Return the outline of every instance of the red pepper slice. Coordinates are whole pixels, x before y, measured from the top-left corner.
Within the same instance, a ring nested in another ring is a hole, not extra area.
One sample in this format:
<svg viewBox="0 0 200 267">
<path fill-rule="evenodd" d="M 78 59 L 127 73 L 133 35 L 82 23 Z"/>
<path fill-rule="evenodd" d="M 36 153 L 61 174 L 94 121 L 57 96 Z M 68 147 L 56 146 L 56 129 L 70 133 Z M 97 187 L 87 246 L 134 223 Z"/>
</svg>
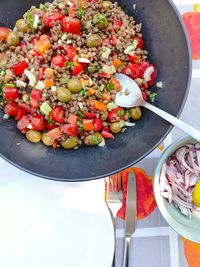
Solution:
<svg viewBox="0 0 200 267">
<path fill-rule="evenodd" d="M 23 62 L 20 62 L 17 64 L 11 67 L 11 71 L 17 76 L 19 76 L 23 74 L 25 70 L 26 68 L 27 70 L 28 64 L 26 61 L 21 61 Z"/>
</svg>

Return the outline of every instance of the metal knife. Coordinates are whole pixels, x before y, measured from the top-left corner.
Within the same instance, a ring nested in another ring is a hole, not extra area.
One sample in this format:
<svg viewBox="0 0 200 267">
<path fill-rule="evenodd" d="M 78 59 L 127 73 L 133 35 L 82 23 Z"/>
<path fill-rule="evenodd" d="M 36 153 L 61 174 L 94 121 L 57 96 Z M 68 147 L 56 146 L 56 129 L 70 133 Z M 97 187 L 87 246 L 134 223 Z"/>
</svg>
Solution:
<svg viewBox="0 0 200 267">
<path fill-rule="evenodd" d="M 129 247 L 132 234 L 135 232 L 136 226 L 136 203 L 137 199 L 136 182 L 136 178 L 134 172 L 129 172 L 128 179 L 127 189 L 126 204 L 125 226 L 125 243 L 124 250 L 123 267 L 129 266 L 127 264 L 127 262 L 129 258 Z"/>
</svg>

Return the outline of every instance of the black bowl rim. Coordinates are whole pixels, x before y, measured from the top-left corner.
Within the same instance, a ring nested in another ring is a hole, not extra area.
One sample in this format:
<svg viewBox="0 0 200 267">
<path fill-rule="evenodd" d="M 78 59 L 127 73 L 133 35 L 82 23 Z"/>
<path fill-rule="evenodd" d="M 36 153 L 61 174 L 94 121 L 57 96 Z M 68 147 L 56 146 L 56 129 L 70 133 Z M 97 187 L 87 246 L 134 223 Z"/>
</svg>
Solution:
<svg viewBox="0 0 200 267">
<path fill-rule="evenodd" d="M 155 145 L 135 161 L 129 164 L 127 164 L 123 167 L 118 169 L 115 171 L 105 174 L 105 176 L 101 175 L 97 175 L 86 178 L 69 179 L 65 179 L 57 178 L 45 175 L 42 175 L 36 172 L 30 171 L 14 163 L 10 160 L 0 153 L 1 157 L 12 165 L 27 173 L 31 174 L 31 175 L 40 177 L 46 179 L 55 181 L 66 182 L 81 182 L 98 179 L 108 176 L 110 176 L 118 172 L 120 172 L 134 165 L 143 159 L 148 155 L 161 143 L 174 127 L 173 125 L 170 125 L 167 130 L 165 134 L 161 137 Z M 175 13 L 179 21 L 182 28 L 187 46 L 188 60 L 188 79 L 185 96 L 184 97 L 182 103 L 176 116 L 179 117 L 183 109 L 187 99 L 191 82 L 192 74 L 192 56 L 189 39 L 184 23 L 176 5 L 174 4 L 172 0 L 168 0 L 168 2 L 171 6 Z"/>
</svg>

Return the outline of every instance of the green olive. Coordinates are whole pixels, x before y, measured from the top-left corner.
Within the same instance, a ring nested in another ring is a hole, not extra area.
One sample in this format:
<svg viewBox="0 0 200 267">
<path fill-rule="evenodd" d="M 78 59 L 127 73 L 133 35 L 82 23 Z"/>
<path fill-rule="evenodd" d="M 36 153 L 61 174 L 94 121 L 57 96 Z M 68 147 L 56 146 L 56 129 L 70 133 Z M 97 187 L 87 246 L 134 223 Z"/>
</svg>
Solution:
<svg viewBox="0 0 200 267">
<path fill-rule="evenodd" d="M 141 118 L 142 114 L 141 108 L 140 107 L 137 107 L 130 109 L 130 113 L 132 118 L 135 120 L 139 120 Z"/>
<path fill-rule="evenodd" d="M 78 93 L 80 92 L 82 88 L 82 84 L 81 83 L 78 79 L 73 78 L 69 80 L 67 84 L 68 89 L 73 93 Z"/>
<path fill-rule="evenodd" d="M 119 133 L 120 132 L 122 128 L 119 122 L 113 122 L 115 123 L 111 123 L 110 128 L 110 130 L 114 133 Z"/>
<path fill-rule="evenodd" d="M 67 103 L 68 102 L 71 100 L 71 94 L 70 90 L 63 87 L 58 87 L 56 90 L 57 95 L 57 99 L 61 102 Z"/>
<path fill-rule="evenodd" d="M 91 145 L 91 146 L 100 144 L 102 141 L 102 137 L 100 133 L 96 132 L 95 134 L 89 135 L 85 138 L 85 144 L 87 145 Z"/>
<path fill-rule="evenodd" d="M 24 19 L 20 19 L 18 20 L 17 20 L 16 24 L 16 28 L 21 32 L 25 33 L 29 30 L 29 26 Z"/>
<path fill-rule="evenodd" d="M 33 143 L 37 143 L 40 142 L 40 141 L 42 137 L 41 133 L 39 131 L 33 130 L 28 130 L 26 134 L 26 136 L 27 140 Z"/>
<path fill-rule="evenodd" d="M 92 34 L 88 36 L 86 40 L 86 44 L 89 48 L 94 47 L 101 46 L 102 42 L 102 41 L 101 37 L 97 34 Z"/>
<path fill-rule="evenodd" d="M 99 14 L 96 14 L 93 18 L 94 25 L 95 23 L 99 29 L 103 29 L 107 28 L 109 23 L 105 15 L 103 14 L 97 13 Z"/>
<path fill-rule="evenodd" d="M 61 143 L 62 147 L 66 149 L 72 149 L 78 145 L 78 138 L 76 137 L 69 137 L 66 141 L 62 142 Z"/>
<path fill-rule="evenodd" d="M 43 141 L 44 145 L 49 146 L 53 145 L 53 141 L 54 142 L 47 134 L 48 133 L 43 133 L 42 136 L 42 143 Z"/>
<path fill-rule="evenodd" d="M 108 111 L 104 111 L 101 115 L 101 119 L 102 121 L 106 121 L 108 117 Z"/>
<path fill-rule="evenodd" d="M 8 33 L 7 39 L 6 41 L 9 46 L 18 46 L 19 42 L 20 44 L 20 39 L 17 33 L 13 31 L 12 31 Z"/>
<path fill-rule="evenodd" d="M 106 11 L 109 9 L 112 3 L 113 2 L 107 1 L 103 1 L 103 9 Z"/>
</svg>

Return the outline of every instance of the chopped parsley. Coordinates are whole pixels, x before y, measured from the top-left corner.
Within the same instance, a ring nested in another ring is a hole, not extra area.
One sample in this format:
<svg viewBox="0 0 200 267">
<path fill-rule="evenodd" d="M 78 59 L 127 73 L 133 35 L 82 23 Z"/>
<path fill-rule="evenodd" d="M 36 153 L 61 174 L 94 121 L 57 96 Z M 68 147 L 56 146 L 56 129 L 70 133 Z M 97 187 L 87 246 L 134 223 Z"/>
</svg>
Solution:
<svg viewBox="0 0 200 267">
<path fill-rule="evenodd" d="M 111 83 L 108 83 L 106 87 L 107 91 L 109 92 L 113 90 L 115 90 L 115 85 Z"/>
<path fill-rule="evenodd" d="M 82 125 L 80 125 L 78 129 L 79 133 L 83 131 L 84 131 L 84 126 Z"/>
<path fill-rule="evenodd" d="M 77 66 L 77 63 L 75 62 L 65 62 L 65 67 L 69 69 L 73 68 L 73 67 Z"/>
<path fill-rule="evenodd" d="M 88 88 L 87 87 L 83 87 L 83 88 L 79 93 L 80 96 L 87 97 L 88 95 Z"/>
<path fill-rule="evenodd" d="M 95 135 L 92 135 L 92 141 L 94 145 L 96 145 L 100 143 L 101 142 L 101 138 L 97 135 L 93 134 Z"/>
<path fill-rule="evenodd" d="M 49 117 L 48 116 L 47 120 L 49 124 L 54 124 L 54 121 Z"/>
<path fill-rule="evenodd" d="M 99 71 L 100 67 L 100 65 L 96 64 L 90 64 L 88 67 L 88 72 L 90 73 L 94 73 Z"/>
<path fill-rule="evenodd" d="M 77 15 L 79 19 L 83 19 L 82 18 L 84 15 L 86 11 L 84 9 L 80 8 L 77 10 Z"/>
<path fill-rule="evenodd" d="M 77 112 L 78 117 L 83 118 L 85 117 L 83 113 L 80 111 Z"/>
<path fill-rule="evenodd" d="M 123 116 L 124 114 L 124 110 L 119 110 L 117 113 L 118 116 Z"/>
<path fill-rule="evenodd" d="M 149 96 L 148 96 L 151 101 L 154 102 L 155 99 L 157 95 L 158 94 L 154 92 L 154 93 L 149 94 Z"/>
<path fill-rule="evenodd" d="M 32 27 L 33 27 L 34 21 L 34 17 L 31 10 L 27 11 L 29 12 L 26 12 L 25 16 L 27 21 L 30 25 Z"/>
</svg>

